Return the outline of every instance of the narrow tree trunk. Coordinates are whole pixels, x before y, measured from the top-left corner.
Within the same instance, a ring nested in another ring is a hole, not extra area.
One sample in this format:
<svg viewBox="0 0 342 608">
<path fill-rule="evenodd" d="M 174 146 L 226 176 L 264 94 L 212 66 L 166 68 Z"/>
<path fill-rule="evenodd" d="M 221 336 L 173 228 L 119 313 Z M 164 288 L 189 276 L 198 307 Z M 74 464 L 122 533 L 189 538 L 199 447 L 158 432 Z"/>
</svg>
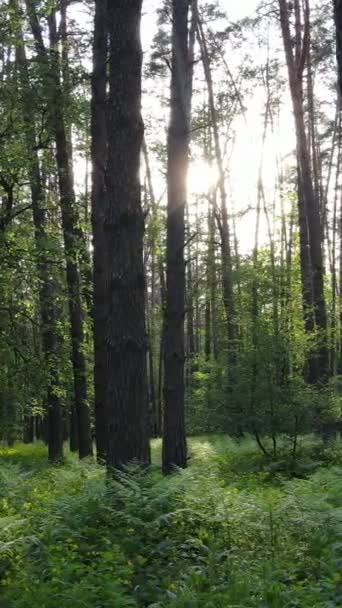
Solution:
<svg viewBox="0 0 342 608">
<path fill-rule="evenodd" d="M 311 57 L 311 34 L 307 44 L 307 98 L 308 106 L 307 110 L 308 116 L 308 129 L 309 151 L 311 159 L 313 183 L 315 194 L 318 200 L 318 205 L 323 218 L 323 207 L 324 203 L 321 182 L 321 167 L 316 125 L 315 99 L 314 90 L 314 84 L 313 71 Z"/>
<path fill-rule="evenodd" d="M 342 374 L 342 196 L 340 199 L 339 222 L 339 241 L 340 247 L 339 256 L 340 260 L 339 271 L 339 359 L 338 366 L 337 370 L 338 374 Z"/>
<path fill-rule="evenodd" d="M 152 279 L 151 316 L 150 341 L 152 348 L 149 356 L 151 357 L 150 367 L 154 370 L 158 367 L 157 381 L 157 388 L 153 378 L 154 387 L 150 386 L 152 395 L 152 387 L 155 395 L 155 405 L 156 409 L 155 420 L 156 426 L 155 431 L 157 436 L 162 435 L 162 420 L 163 398 L 162 384 L 163 368 L 163 350 L 164 328 L 165 292 L 165 282 L 160 237 L 156 232 L 158 221 L 158 206 L 153 187 L 148 148 L 144 138 L 143 145 L 143 152 L 145 165 L 147 186 L 152 213 L 152 228 L 153 236 L 151 244 L 152 252 Z M 158 366 L 155 362 L 156 355 L 153 349 L 156 337 L 155 324 L 155 304 L 157 299 L 155 296 L 155 286 L 156 274 L 159 278 L 160 300 L 160 304 L 162 316 L 162 322 L 160 330 L 161 335 L 159 345 Z"/>
<path fill-rule="evenodd" d="M 50 116 L 56 144 L 56 161 L 58 177 L 64 245 L 66 260 L 66 274 L 68 291 L 70 326 L 72 346 L 72 358 L 74 382 L 75 405 L 78 419 L 79 453 L 80 458 L 93 454 L 90 430 L 90 413 L 87 401 L 86 376 L 86 364 L 84 352 L 84 324 L 81 297 L 81 285 L 78 259 L 80 250 L 80 245 L 77 230 L 77 215 L 75 211 L 75 197 L 71 164 L 68 152 L 68 142 L 65 122 L 63 89 L 60 79 L 60 61 L 58 49 L 58 38 L 56 22 L 56 15 L 54 11 L 48 16 L 50 47 L 48 54 L 45 46 L 41 28 L 33 0 L 26 0 L 30 24 L 34 38 L 38 57 L 47 72 L 50 87 L 54 94 L 54 102 L 53 107 L 49 108 Z"/>
<path fill-rule="evenodd" d="M 186 266 L 187 270 L 186 285 L 186 371 L 185 376 L 186 386 L 186 390 L 191 392 L 191 383 L 193 370 L 194 356 L 196 351 L 195 338 L 195 325 L 194 288 L 193 269 L 191 245 L 191 231 L 189 213 L 189 204 L 186 205 L 187 225 L 187 261 Z"/>
<path fill-rule="evenodd" d="M 30 101 L 31 91 L 25 48 L 21 30 L 19 30 L 18 37 L 20 42 L 16 51 L 16 56 L 21 78 L 23 111 L 26 133 L 26 140 L 29 159 L 29 174 L 33 215 L 35 242 L 37 254 L 37 269 L 39 281 L 39 298 L 41 317 L 41 324 L 42 344 L 46 369 L 47 387 L 46 407 L 48 422 L 48 441 L 49 459 L 54 462 L 63 459 L 62 408 L 59 396 L 59 377 L 58 362 L 60 355 L 60 338 L 57 326 L 59 315 L 57 311 L 57 301 L 56 297 L 57 289 L 53 265 L 48 262 L 53 253 L 48 251 L 47 246 L 46 222 L 44 207 L 44 193 L 35 135 L 34 126 L 35 122 Z"/>
<path fill-rule="evenodd" d="M 70 432 L 69 443 L 70 451 L 75 453 L 79 451 L 78 431 L 77 414 L 74 403 L 71 403 L 70 408 Z"/>
<path fill-rule="evenodd" d="M 106 191 L 104 182 L 107 150 L 106 95 L 107 27 L 107 0 L 96 0 L 95 9 L 95 20 L 93 50 L 93 65 L 92 84 L 91 121 L 92 185 L 92 217 L 93 241 L 94 293 L 93 326 L 94 336 L 94 358 L 95 410 L 96 444 L 97 458 L 99 462 L 106 462 L 108 453 L 108 417 L 105 394 L 106 368 L 105 324 L 106 320 L 104 268 L 104 237 L 103 228 Z"/>
<path fill-rule="evenodd" d="M 219 174 L 218 187 L 221 199 L 220 213 L 217 208 L 214 210 L 220 234 L 221 240 L 222 274 L 223 301 L 226 314 L 229 358 L 228 359 L 230 376 L 235 362 L 236 352 L 237 327 L 232 276 L 232 262 L 230 236 L 230 230 L 228 218 L 227 203 L 227 197 L 222 153 L 218 126 L 210 61 L 204 32 L 202 24 L 197 15 L 198 35 L 198 39 L 201 51 L 203 67 L 208 90 L 209 108 L 213 134 L 215 156 Z"/>
<path fill-rule="evenodd" d="M 336 276 L 336 282 L 338 285 L 338 305 L 336 313 L 338 320 L 339 329 L 336 333 L 338 355 L 336 369 L 337 374 L 342 375 L 342 196 L 340 196 L 339 212 L 338 213 L 339 217 L 336 223 L 336 231 L 338 236 L 339 242 L 339 264 L 338 279 Z M 336 272 L 337 275 L 337 269 Z"/>
<path fill-rule="evenodd" d="M 208 362 L 211 358 L 212 346 L 212 318 L 211 295 L 211 283 L 212 279 L 211 275 L 212 269 L 212 262 L 211 239 L 211 211 L 208 207 L 208 243 L 207 248 L 206 271 L 206 281 L 205 304 L 205 342 L 204 347 L 205 357 Z"/>
<path fill-rule="evenodd" d="M 79 252 L 79 270 L 82 290 L 88 314 L 92 314 L 93 310 L 93 282 L 91 262 L 86 235 L 81 227 L 77 217 L 75 227 L 78 240 Z M 69 43 L 67 11 L 69 0 L 59 0 L 60 8 L 60 22 L 59 26 L 61 41 L 61 70 L 63 81 L 63 104 L 66 109 L 71 102 L 71 91 L 72 85 L 70 76 L 69 55 Z M 69 167 L 72 183 L 74 183 L 73 162 L 72 126 L 70 121 L 65 120 L 65 129 L 68 151 Z M 88 180 L 88 157 L 86 163 L 85 189 L 87 194 Z M 87 195 L 85 198 L 85 221 L 87 221 Z"/>
<path fill-rule="evenodd" d="M 152 284 L 151 291 L 151 307 L 149 303 L 149 294 L 146 286 L 145 298 L 146 306 L 146 319 L 148 347 L 148 387 L 149 419 L 150 423 L 149 425 L 150 437 L 158 437 L 158 411 L 155 386 L 155 372 L 153 348 L 154 340 L 154 332 L 152 331 L 153 321 L 154 299 L 154 289 L 153 285 L 154 281 L 154 271 L 152 270 L 152 275 L 151 280 Z M 153 258 L 154 256 L 152 251 L 152 259 L 151 264 L 153 268 L 154 262 Z"/>
<path fill-rule="evenodd" d="M 34 417 L 30 415 L 24 417 L 24 424 L 23 441 L 24 443 L 29 444 L 34 442 Z"/>
<path fill-rule="evenodd" d="M 186 467 L 187 457 L 184 412 L 184 326 L 185 304 L 185 264 L 184 257 L 185 235 L 185 208 L 187 195 L 186 182 L 187 176 L 190 121 L 187 91 L 189 74 L 188 47 L 188 22 L 189 0 L 172 0 L 172 63 L 171 86 L 171 111 L 168 135 L 168 197 L 167 220 L 167 282 L 164 357 L 165 376 L 164 381 L 164 393 L 163 468 L 164 473 L 170 473 L 174 466 Z"/>
<path fill-rule="evenodd" d="M 208 274 L 210 298 L 211 317 L 212 339 L 212 344 L 213 356 L 216 361 L 218 360 L 220 350 L 219 347 L 219 335 L 218 312 L 218 302 L 217 295 L 219 280 L 216 265 L 216 248 L 215 244 L 216 228 L 214 213 L 212 210 L 209 215 L 208 222 L 209 239 L 208 246 Z M 213 194 L 213 199 L 210 203 L 213 211 L 216 207 L 216 191 Z"/>
<path fill-rule="evenodd" d="M 338 73 L 338 84 L 340 97 L 342 97 L 342 4 L 341 0 L 333 0 L 334 12 L 335 25 L 336 31 L 336 53 Z"/>
<path fill-rule="evenodd" d="M 50 40 L 50 58 L 51 70 L 56 74 L 55 81 L 56 96 L 53 122 L 56 145 L 56 159 L 58 175 L 64 244 L 66 259 L 66 272 L 68 289 L 70 322 L 72 347 L 72 362 L 73 366 L 75 403 L 78 421 L 78 432 L 79 454 L 80 458 L 92 455 L 92 445 L 90 429 L 90 410 L 87 402 L 86 365 L 84 350 L 85 345 L 84 334 L 84 318 L 81 297 L 81 280 L 80 276 L 78 254 L 80 250 L 80 244 L 77 233 L 77 219 L 75 211 L 76 202 L 75 197 L 71 164 L 65 119 L 63 112 L 64 103 L 63 92 L 59 78 L 59 58 L 57 45 L 58 41 L 55 12 L 48 17 Z"/>
<path fill-rule="evenodd" d="M 342 93 L 342 4 L 341 0 L 333 0 L 335 25 L 336 31 L 336 53 L 338 74 L 339 110 L 340 108 Z M 340 375 L 342 372 L 342 197 L 340 203 L 339 231 L 340 247 L 339 285 L 339 340 L 338 338 L 339 346 L 339 357 L 337 367 L 337 371 Z"/>
<path fill-rule="evenodd" d="M 310 30 L 309 7 L 307 0 L 304 4 L 304 24 L 301 23 L 299 0 L 295 1 L 295 52 L 293 50 L 289 16 L 290 8 L 286 0 L 279 0 L 281 26 L 288 71 L 289 82 L 296 130 L 298 163 L 300 176 L 299 181 L 300 226 L 301 234 L 301 254 L 305 253 L 307 240 L 310 266 L 309 276 L 303 275 L 307 268 L 307 259 L 301 261 L 302 271 L 303 290 L 307 290 L 311 281 L 313 310 L 315 326 L 319 333 L 317 350 L 310 355 L 317 361 L 317 372 L 310 374 L 309 380 L 313 383 L 323 381 L 329 373 L 329 361 L 326 332 L 327 328 L 327 321 L 323 280 L 324 274 L 322 248 L 322 233 L 318 194 L 314 190 L 308 142 L 305 127 L 303 100 L 303 73 L 307 59 Z M 308 363 L 311 370 L 315 367 L 316 363 L 312 360 Z"/>
</svg>

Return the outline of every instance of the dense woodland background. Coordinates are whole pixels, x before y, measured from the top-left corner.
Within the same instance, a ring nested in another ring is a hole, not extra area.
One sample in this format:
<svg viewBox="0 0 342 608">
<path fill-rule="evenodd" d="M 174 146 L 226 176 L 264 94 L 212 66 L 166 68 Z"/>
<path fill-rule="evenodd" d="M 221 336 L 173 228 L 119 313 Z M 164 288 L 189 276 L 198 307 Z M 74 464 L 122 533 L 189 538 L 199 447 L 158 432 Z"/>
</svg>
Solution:
<svg viewBox="0 0 342 608">
<path fill-rule="evenodd" d="M 272 437 L 272 451 L 277 454 L 277 435 L 288 434 L 295 453 L 298 434 L 314 431 L 330 438 L 339 429 L 341 410 L 342 325 L 341 116 L 337 79 L 334 10 L 331 2 L 260 2 L 252 14 L 232 21 L 228 7 L 218 2 L 145 2 L 87 3 L 8 0 L 1 5 L 0 105 L 1 119 L 0 146 L 1 241 L 0 398 L 1 437 L 11 446 L 16 439 L 48 441 L 50 460 L 60 460 L 65 440 L 82 457 L 92 454 L 92 439 L 96 437 L 97 457 L 113 465 L 149 460 L 148 438 L 164 435 L 164 471 L 187 462 L 185 433 L 225 432 L 238 437 L 251 432 L 263 453 L 269 450 L 263 438 Z M 143 54 L 138 34 L 142 8 Z M 335 18 L 339 29 L 340 9 L 337 1 Z M 142 99 L 144 128 L 140 111 Z"/>
<path fill-rule="evenodd" d="M 334 608 L 342 605 L 342 163 L 342 0 L 213 0 L 1 0 L 0 9 L 0 608 Z"/>
</svg>

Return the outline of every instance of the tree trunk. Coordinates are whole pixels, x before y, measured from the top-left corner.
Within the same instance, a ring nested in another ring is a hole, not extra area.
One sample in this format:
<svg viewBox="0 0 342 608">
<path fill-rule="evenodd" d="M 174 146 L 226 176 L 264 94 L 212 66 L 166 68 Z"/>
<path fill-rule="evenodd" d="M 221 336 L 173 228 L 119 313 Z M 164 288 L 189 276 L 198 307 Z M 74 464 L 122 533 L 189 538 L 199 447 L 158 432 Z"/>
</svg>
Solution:
<svg viewBox="0 0 342 608">
<path fill-rule="evenodd" d="M 323 381 L 329 373 L 329 361 L 326 332 L 327 328 L 327 321 L 323 280 L 324 274 L 322 248 L 322 232 L 318 193 L 314 190 L 308 142 L 305 127 L 303 99 L 303 74 L 309 50 L 310 22 L 308 1 L 305 0 L 304 15 L 304 25 L 301 24 L 301 15 L 298 0 L 295 3 L 295 50 L 293 50 L 289 16 L 289 6 L 286 0 L 279 0 L 281 28 L 286 58 L 296 131 L 298 164 L 299 168 L 299 195 L 298 200 L 300 208 L 301 254 L 306 256 L 301 262 L 303 289 L 303 294 L 311 282 L 313 311 L 315 326 L 319 333 L 317 349 L 309 355 L 315 359 L 309 362 L 309 367 L 312 371 L 316 366 L 316 372 L 310 373 L 309 378 L 312 383 Z M 307 273 L 308 262 L 306 252 L 306 241 L 309 255 L 309 276 L 303 272 Z"/>
<path fill-rule="evenodd" d="M 107 27 L 107 0 L 96 0 L 93 51 L 92 98 L 91 106 L 92 176 L 92 217 L 93 241 L 94 293 L 93 328 L 94 332 L 94 354 L 95 364 L 94 369 L 95 401 L 96 448 L 98 461 L 103 462 L 107 461 L 108 447 L 108 418 L 105 395 L 106 367 L 105 324 L 106 320 L 104 272 L 104 242 L 103 223 L 106 192 L 104 183 L 107 149 L 106 95 Z"/>
<path fill-rule="evenodd" d="M 71 403 L 70 408 L 70 432 L 69 443 L 70 451 L 75 453 L 78 452 L 79 448 L 78 433 L 77 414 L 74 403 Z"/>
<path fill-rule="evenodd" d="M 230 378 L 233 378 L 232 373 L 236 357 L 236 340 L 238 335 L 232 277 L 232 261 L 230 237 L 230 230 L 227 207 L 227 197 L 225 181 L 225 177 L 216 108 L 215 104 L 214 91 L 210 61 L 206 40 L 201 20 L 197 16 L 198 32 L 198 39 L 201 51 L 203 67 L 208 91 L 209 108 L 213 135 L 215 157 L 219 174 L 218 185 L 221 200 L 220 211 L 215 207 L 214 211 L 220 235 L 221 243 L 222 275 L 223 300 L 226 316 L 228 344 L 228 361 Z"/>
<path fill-rule="evenodd" d="M 341 0 L 333 0 L 334 10 L 334 14 L 336 33 L 336 53 L 338 72 L 338 79 L 339 93 L 342 97 L 342 4 Z"/>
<path fill-rule="evenodd" d="M 172 0 L 172 57 L 171 80 L 171 110 L 168 137 L 168 167 L 167 171 L 168 187 L 167 230 L 167 284 L 165 322 L 164 357 L 164 393 L 163 470 L 166 474 L 172 472 L 174 466 L 186 467 L 187 457 L 184 411 L 184 326 L 185 304 L 185 263 L 184 258 L 185 236 L 185 209 L 187 194 L 186 182 L 187 178 L 189 143 L 190 120 L 188 91 L 189 87 L 188 24 L 189 0 Z"/>
<path fill-rule="evenodd" d="M 50 40 L 50 52 L 51 70 L 56 74 L 55 81 L 55 88 L 56 96 L 53 122 L 56 145 L 56 159 L 58 175 L 64 244 L 66 260 L 66 271 L 69 301 L 69 308 L 72 348 L 72 362 L 73 366 L 75 403 L 77 413 L 79 453 L 80 458 L 86 457 L 92 454 L 92 445 L 90 429 L 90 413 L 87 401 L 86 372 L 86 364 L 84 352 L 85 341 L 84 336 L 84 318 L 81 297 L 81 282 L 78 255 L 80 251 L 80 244 L 77 232 L 77 217 L 75 211 L 76 202 L 75 197 L 71 164 L 65 119 L 63 112 L 63 92 L 59 78 L 60 68 L 58 49 L 58 41 L 55 12 L 48 17 Z"/>
<path fill-rule="evenodd" d="M 53 92 L 54 105 L 48 108 L 56 145 L 56 161 L 59 185 L 60 202 L 66 265 L 66 274 L 68 291 L 70 326 L 72 346 L 72 360 L 74 380 L 75 408 L 77 412 L 79 444 L 79 454 L 80 458 L 92 455 L 92 445 L 90 429 L 90 413 L 87 401 L 86 374 L 86 364 L 84 352 L 84 323 L 81 296 L 81 284 L 79 268 L 79 261 L 80 245 L 77 229 L 77 215 L 75 209 L 75 197 L 73 179 L 65 121 L 63 88 L 60 79 L 60 61 L 58 49 L 58 36 L 56 22 L 56 15 L 54 11 L 48 16 L 50 47 L 48 54 L 45 46 L 41 28 L 33 0 L 26 0 L 31 28 L 34 38 L 38 57 L 47 71 L 49 84 Z"/>
<path fill-rule="evenodd" d="M 105 274 L 106 324 L 106 361 L 105 370 L 106 405 L 109 425 L 108 432 L 108 464 L 112 467 L 119 467 L 135 459 L 142 463 L 149 463 L 148 400 L 146 361 L 147 347 L 145 323 L 145 280 L 143 262 L 144 215 L 142 211 L 139 172 L 143 132 L 141 113 L 141 88 L 142 54 L 140 38 L 141 0 L 119 0 L 108 3 L 108 22 L 110 46 L 109 59 L 108 150 L 105 178 L 106 193 L 103 223 Z"/>
<path fill-rule="evenodd" d="M 207 248 L 206 271 L 206 280 L 205 303 L 205 327 L 204 350 L 206 360 L 210 361 L 212 349 L 212 317 L 211 294 L 211 283 L 214 278 L 210 275 L 213 271 L 213 263 L 212 259 L 213 255 L 212 249 L 211 226 L 212 221 L 211 218 L 211 211 L 208 207 L 208 243 Z"/>
<path fill-rule="evenodd" d="M 32 415 L 28 415 L 24 417 L 24 424 L 23 441 L 25 444 L 29 444 L 34 442 L 34 418 Z"/>
<path fill-rule="evenodd" d="M 158 367 L 157 378 L 157 388 L 155 378 L 150 377 L 150 381 L 154 383 L 150 387 L 150 395 L 154 394 L 153 402 L 155 402 L 155 428 L 156 436 L 161 436 L 162 430 L 163 390 L 162 392 L 163 360 L 164 315 L 165 303 L 165 284 L 162 248 L 160 234 L 156 234 L 156 227 L 158 223 L 158 204 L 155 196 L 152 179 L 148 149 L 145 139 L 143 140 L 143 151 L 146 174 L 146 179 L 152 214 L 152 231 L 153 235 L 151 240 L 152 260 L 151 312 L 150 343 L 151 348 L 150 355 L 150 369 L 154 370 Z M 159 279 L 160 301 L 162 320 L 160 331 L 158 366 L 155 363 L 156 354 L 154 350 L 156 334 L 155 325 L 155 311 L 154 309 L 156 300 L 155 291 L 155 285 L 156 273 Z"/>
<path fill-rule="evenodd" d="M 186 221 L 187 243 L 187 256 L 186 267 L 187 271 L 186 276 L 186 313 L 185 317 L 186 321 L 185 347 L 186 353 L 185 388 L 188 395 L 191 395 L 191 389 L 192 377 L 194 366 L 194 356 L 196 352 L 195 335 L 195 327 L 194 286 L 193 269 L 191 245 L 191 229 L 189 217 L 189 206 L 187 203 L 186 208 Z"/>
<path fill-rule="evenodd" d="M 151 311 L 148 302 L 148 295 L 146 289 L 146 321 L 148 332 L 148 384 L 149 388 L 148 392 L 149 396 L 149 407 L 150 433 L 152 437 L 159 437 L 159 429 L 158 410 L 156 394 L 155 383 L 154 355 L 153 351 L 154 337 L 154 333 L 152 330 L 152 314 L 153 307 L 151 304 Z"/>
<path fill-rule="evenodd" d="M 81 286 L 88 314 L 92 315 L 93 309 L 93 280 L 91 262 L 86 235 L 81 227 L 77 216 L 76 218 L 76 232 L 78 240 L 79 252 L 79 270 L 81 281 Z M 70 76 L 68 28 L 67 10 L 69 4 L 69 0 L 59 0 L 60 10 L 60 22 L 59 27 L 61 42 L 61 70 L 63 81 L 63 104 L 66 109 L 71 102 L 71 95 L 72 84 Z M 72 125 L 69 121 L 65 121 L 65 130 L 68 149 L 69 169 L 72 181 L 74 184 L 73 160 Z M 86 160 L 86 169 L 85 186 L 87 191 L 88 171 L 88 157 Z M 87 196 L 85 196 L 85 215 L 81 219 L 87 222 Z"/>
<path fill-rule="evenodd" d="M 56 296 L 58 289 L 54 275 L 53 263 L 48 263 L 53 253 L 47 248 L 48 238 L 46 232 L 46 223 L 44 207 L 44 193 L 34 128 L 35 121 L 30 100 L 30 86 L 28 69 L 22 33 L 20 29 L 18 35 L 20 43 L 16 51 L 16 59 L 20 71 L 22 91 L 23 114 L 26 132 L 26 141 L 29 159 L 29 174 L 33 215 L 35 242 L 37 257 L 37 270 L 39 281 L 39 298 L 41 318 L 41 326 L 42 344 L 45 362 L 47 378 L 47 386 L 46 407 L 48 422 L 48 443 L 49 459 L 54 462 L 63 459 L 62 408 L 58 394 L 59 384 L 59 376 L 58 363 L 60 356 L 60 338 L 57 326 L 59 315 Z"/>
</svg>

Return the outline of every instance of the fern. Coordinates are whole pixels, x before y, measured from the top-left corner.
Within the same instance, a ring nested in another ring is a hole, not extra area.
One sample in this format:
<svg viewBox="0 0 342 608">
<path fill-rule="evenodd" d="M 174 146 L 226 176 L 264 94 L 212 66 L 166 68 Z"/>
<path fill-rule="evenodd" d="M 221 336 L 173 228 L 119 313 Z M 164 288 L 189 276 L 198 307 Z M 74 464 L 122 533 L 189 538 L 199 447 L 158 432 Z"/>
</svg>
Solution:
<svg viewBox="0 0 342 608">
<path fill-rule="evenodd" d="M 0 465 L 0 582 L 0 605 L 6 608 L 131 608 L 251 608 L 326 607 L 338 604 L 341 593 L 340 566 L 342 555 L 342 478 L 338 453 L 341 448 L 338 444 L 332 450 L 332 465 L 311 439 L 301 457 L 318 464 L 302 478 L 289 479 L 288 468 L 269 473 L 250 439 L 239 444 L 221 437 L 190 440 L 191 468 L 164 480 L 156 468 L 147 470 L 133 464 L 108 481 L 102 468 L 94 464 L 78 462 L 70 456 L 63 467 L 43 466 L 38 455 L 29 468 L 24 446 L 21 460 L 19 445 L 13 462 L 10 454 L 3 456 Z"/>
</svg>

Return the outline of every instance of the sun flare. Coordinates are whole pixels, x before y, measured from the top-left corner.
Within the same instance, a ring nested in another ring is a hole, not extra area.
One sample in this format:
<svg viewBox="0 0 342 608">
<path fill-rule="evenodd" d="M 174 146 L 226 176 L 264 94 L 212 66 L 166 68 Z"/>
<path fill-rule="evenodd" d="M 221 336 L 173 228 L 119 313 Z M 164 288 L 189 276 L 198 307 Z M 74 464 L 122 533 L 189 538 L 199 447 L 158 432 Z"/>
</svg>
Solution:
<svg viewBox="0 0 342 608">
<path fill-rule="evenodd" d="M 204 194 L 214 187 L 218 179 L 218 175 L 217 168 L 202 159 L 190 161 L 188 176 L 188 186 L 189 194 L 198 195 Z"/>
</svg>

